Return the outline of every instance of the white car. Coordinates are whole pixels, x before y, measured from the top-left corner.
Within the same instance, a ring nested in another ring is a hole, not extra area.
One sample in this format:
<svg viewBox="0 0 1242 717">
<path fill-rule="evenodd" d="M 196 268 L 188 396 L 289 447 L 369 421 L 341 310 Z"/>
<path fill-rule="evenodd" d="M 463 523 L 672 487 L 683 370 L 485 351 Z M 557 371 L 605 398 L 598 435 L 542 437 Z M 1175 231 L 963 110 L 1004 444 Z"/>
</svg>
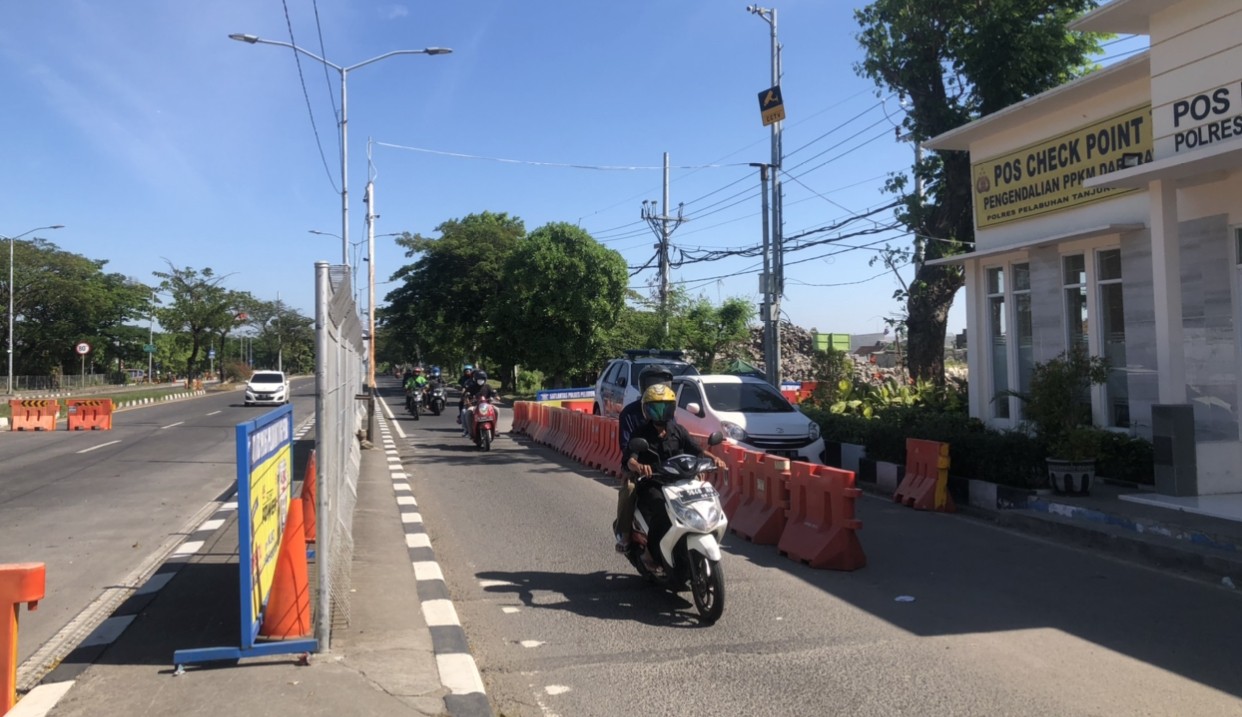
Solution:
<svg viewBox="0 0 1242 717">
<path fill-rule="evenodd" d="M 800 412 L 778 391 L 765 381 L 754 377 L 730 375 L 697 375 L 676 377 L 673 384 L 677 397 L 676 421 L 693 434 L 708 435 L 718 430 L 730 441 L 746 448 L 809 463 L 824 464 L 825 445 L 820 435 L 820 426 Z"/>
<path fill-rule="evenodd" d="M 289 402 L 290 387 L 286 375 L 281 371 L 272 371 L 257 371 L 253 373 L 246 385 L 244 402 L 246 406 L 261 405 L 281 405 Z"/>
<path fill-rule="evenodd" d="M 624 357 L 612 360 L 600 375 L 595 387 L 594 414 L 615 417 L 628 405 L 640 398 L 639 377 L 642 369 L 652 364 L 659 364 L 669 369 L 673 376 L 694 375 L 698 373 L 694 366 L 684 361 L 684 352 L 667 350 L 643 350 L 627 350 Z"/>
</svg>

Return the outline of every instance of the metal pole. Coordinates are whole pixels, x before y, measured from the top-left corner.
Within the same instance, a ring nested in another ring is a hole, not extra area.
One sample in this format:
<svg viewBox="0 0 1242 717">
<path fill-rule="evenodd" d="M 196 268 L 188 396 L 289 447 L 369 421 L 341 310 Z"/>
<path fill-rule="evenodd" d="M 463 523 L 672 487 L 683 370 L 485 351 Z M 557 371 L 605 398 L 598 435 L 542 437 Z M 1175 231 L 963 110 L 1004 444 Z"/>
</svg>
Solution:
<svg viewBox="0 0 1242 717">
<path fill-rule="evenodd" d="M 12 395 L 13 391 L 14 359 L 13 355 L 14 347 L 14 249 L 15 237 L 9 237 L 9 267 L 8 290 L 9 297 L 8 318 L 8 344 L 7 348 L 8 358 L 8 372 L 7 393 Z"/>
<path fill-rule="evenodd" d="M 345 266 L 349 267 L 349 235 L 347 173 L 348 155 L 347 124 L 347 69 L 342 67 L 339 71 L 341 76 L 341 118 L 340 122 L 341 146 L 341 167 L 342 225 L 342 262 Z"/>
<path fill-rule="evenodd" d="M 783 201 L 780 175 L 782 171 L 782 139 L 781 134 L 783 122 L 778 121 L 772 124 L 772 226 L 773 274 L 772 301 L 770 305 L 772 328 L 772 369 L 769 374 L 770 382 L 779 389 L 781 382 L 781 348 L 780 305 L 784 287 L 783 262 Z M 780 86 L 780 50 L 777 28 L 777 10 L 773 7 L 770 11 L 772 67 L 772 86 Z"/>
<path fill-rule="evenodd" d="M 774 379 L 773 368 L 772 343 L 770 315 L 771 297 L 770 251 L 770 223 L 768 183 L 768 175 L 769 165 L 762 163 L 750 163 L 760 169 L 763 243 L 763 272 L 760 277 L 761 301 L 760 317 L 763 323 L 763 357 L 767 379 L 775 385 L 779 385 Z"/>
<path fill-rule="evenodd" d="M 335 486 L 328 486 L 329 468 L 337 450 L 332 445 L 333 436 L 329 435 L 329 385 L 327 368 L 330 364 L 329 355 L 330 348 L 328 303 L 330 296 L 328 263 L 321 261 L 315 263 L 315 384 L 315 425 L 320 428 L 315 434 L 317 500 L 316 513 L 319 524 L 317 531 L 317 594 L 314 630 L 320 652 L 330 651 L 331 619 L 331 571 L 325 568 L 331 565 L 332 520 L 330 511 L 330 495 Z"/>
<path fill-rule="evenodd" d="M 660 275 L 661 279 L 660 290 L 661 310 L 664 316 L 664 337 L 668 336 L 669 254 L 669 156 L 668 152 L 663 152 L 663 201 L 660 258 Z"/>
<path fill-rule="evenodd" d="M 365 198 L 367 209 L 368 251 L 367 255 L 368 271 L 368 323 L 367 358 L 368 370 L 367 391 L 368 397 L 366 439 L 372 444 L 376 444 L 375 433 L 376 393 L 375 370 L 375 308 L 374 233 L 374 221 L 377 216 L 374 203 L 375 199 L 373 182 L 368 181 Z"/>
<path fill-rule="evenodd" d="M 151 306 L 149 314 L 149 340 L 148 344 L 152 349 L 154 348 L 153 333 L 153 321 L 155 301 L 156 294 L 153 291 Z M 148 352 L 148 362 L 147 383 L 153 383 L 153 360 L 154 350 Z M 223 343 L 222 350 L 223 352 Z"/>
</svg>

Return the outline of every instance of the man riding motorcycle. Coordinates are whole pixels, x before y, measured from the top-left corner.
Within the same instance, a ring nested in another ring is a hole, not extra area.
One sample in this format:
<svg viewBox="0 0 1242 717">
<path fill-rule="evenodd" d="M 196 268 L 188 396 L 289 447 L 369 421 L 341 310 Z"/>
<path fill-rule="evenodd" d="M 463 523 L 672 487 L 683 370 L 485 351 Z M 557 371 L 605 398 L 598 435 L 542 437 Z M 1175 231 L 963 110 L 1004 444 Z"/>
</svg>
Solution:
<svg viewBox="0 0 1242 717">
<path fill-rule="evenodd" d="M 641 395 L 653 385 L 663 384 L 671 387 L 673 376 L 671 372 L 666 366 L 659 364 L 650 364 L 642 369 L 639 375 L 640 400 L 633 401 L 624 407 L 618 417 L 619 429 L 619 451 L 624 455 L 634 431 L 646 420 L 643 414 Z M 628 549 L 629 531 L 626 527 L 632 524 L 635 504 L 635 491 L 638 475 L 626 467 L 623 460 L 620 470 L 620 478 L 621 484 L 619 488 L 616 521 L 614 525 L 617 552 L 624 552 Z"/>
<path fill-rule="evenodd" d="M 405 382 L 404 387 L 407 398 L 407 408 L 410 408 L 412 403 L 412 396 L 417 392 L 422 392 L 427 384 L 427 379 L 422 374 L 422 367 L 415 366 Z"/>
<path fill-rule="evenodd" d="M 645 422 L 636 429 L 630 438 L 644 438 L 649 445 L 649 450 L 637 455 L 627 447 L 623 457 L 623 466 L 638 476 L 638 484 L 635 493 L 637 503 L 643 506 L 643 513 L 648 523 L 648 545 L 657 545 L 670 528 L 671 523 L 664 505 L 664 498 L 660 486 L 653 482 L 641 480 L 652 476 L 652 466 L 658 466 L 676 455 L 686 454 L 712 457 L 718 469 L 725 466 L 723 460 L 704 451 L 685 429 L 672 420 L 676 405 L 676 395 L 669 386 L 657 382 L 642 393 L 641 406 Z M 617 531 L 624 534 L 629 532 L 630 525 L 617 524 Z"/>
<path fill-rule="evenodd" d="M 470 437 L 469 410 L 481 397 L 493 403 L 498 395 L 487 382 L 488 377 L 484 370 L 473 371 L 474 383 L 464 389 L 462 399 L 462 406 L 459 420 L 462 426 L 462 437 Z"/>
</svg>

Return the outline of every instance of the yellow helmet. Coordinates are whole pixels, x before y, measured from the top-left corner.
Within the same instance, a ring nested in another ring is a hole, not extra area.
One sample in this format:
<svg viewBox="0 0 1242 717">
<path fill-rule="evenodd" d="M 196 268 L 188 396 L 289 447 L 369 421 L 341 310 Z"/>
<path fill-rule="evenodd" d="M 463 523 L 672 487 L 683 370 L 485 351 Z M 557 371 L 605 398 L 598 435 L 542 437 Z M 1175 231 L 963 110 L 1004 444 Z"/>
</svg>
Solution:
<svg viewBox="0 0 1242 717">
<path fill-rule="evenodd" d="M 643 414 L 647 419 L 657 422 L 666 422 L 673 417 L 676 401 L 676 395 L 670 387 L 664 384 L 656 384 L 647 388 L 641 398 Z"/>
</svg>

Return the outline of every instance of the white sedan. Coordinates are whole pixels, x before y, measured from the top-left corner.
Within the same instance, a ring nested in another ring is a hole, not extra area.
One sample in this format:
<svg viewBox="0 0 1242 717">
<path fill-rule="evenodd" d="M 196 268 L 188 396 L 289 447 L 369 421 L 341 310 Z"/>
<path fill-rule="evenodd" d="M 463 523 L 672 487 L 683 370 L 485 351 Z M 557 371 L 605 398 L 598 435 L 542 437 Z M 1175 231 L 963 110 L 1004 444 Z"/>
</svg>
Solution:
<svg viewBox="0 0 1242 717">
<path fill-rule="evenodd" d="M 673 384 L 677 397 L 676 421 L 693 434 L 704 435 L 719 431 L 730 441 L 746 448 L 809 463 L 823 464 L 824 443 L 820 436 L 820 427 L 800 412 L 778 391 L 765 381 L 756 378 L 731 375 L 697 375 L 676 377 Z"/>
<path fill-rule="evenodd" d="M 257 371 L 252 374 L 245 387 L 245 398 L 244 402 L 245 406 L 260 405 L 281 405 L 289 402 L 289 382 L 285 374 L 280 371 Z"/>
</svg>

